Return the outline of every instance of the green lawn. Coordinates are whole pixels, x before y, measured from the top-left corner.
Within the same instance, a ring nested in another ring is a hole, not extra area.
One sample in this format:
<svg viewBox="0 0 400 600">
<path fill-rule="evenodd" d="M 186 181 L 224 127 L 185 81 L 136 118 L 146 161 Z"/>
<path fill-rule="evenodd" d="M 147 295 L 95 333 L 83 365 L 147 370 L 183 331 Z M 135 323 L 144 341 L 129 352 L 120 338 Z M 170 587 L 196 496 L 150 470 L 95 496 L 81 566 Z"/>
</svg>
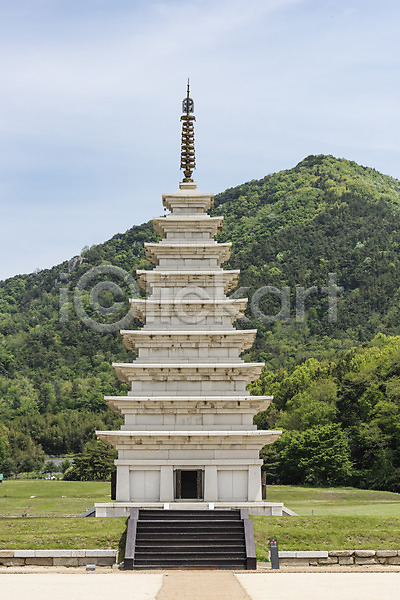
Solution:
<svg viewBox="0 0 400 600">
<path fill-rule="evenodd" d="M 397 494 L 348 488 L 310 488 L 290 486 L 267 486 L 267 501 L 282 501 L 301 516 L 297 517 L 253 517 L 257 556 L 259 560 L 266 560 L 269 538 L 276 536 L 281 550 L 343 549 L 349 548 L 400 549 L 400 499 Z M 109 502 L 110 483 L 97 482 L 72 482 L 37 480 L 13 480 L 0 483 L 0 549 L 31 548 L 118 548 L 126 523 L 126 518 L 94 518 L 82 519 L 77 516 L 96 502 Z M 26 519 L 20 516 L 30 507 Z"/>
<path fill-rule="evenodd" d="M 98 502 L 110 502 L 110 482 L 75 482 L 43 480 L 6 480 L 0 486 L 0 548 L 6 549 L 44 548 L 48 549 L 61 548 L 113 548 L 117 549 L 126 524 L 126 518 L 79 518 L 78 515 Z M 28 515 L 25 519 L 20 516 L 29 508 Z"/>
<path fill-rule="evenodd" d="M 267 501 L 274 502 L 282 502 L 300 516 L 351 516 L 400 517 L 400 494 L 389 492 L 362 490 L 351 488 L 311 488 L 296 486 L 267 486 Z"/>
<path fill-rule="evenodd" d="M 29 517 L 25 518 L 0 518 L 0 549 L 80 549 L 85 548 L 118 549 L 119 543 L 126 527 L 126 518 L 103 518 L 55 517 L 51 518 Z"/>
<path fill-rule="evenodd" d="M 5 480 L 0 485 L 0 517 L 11 516 L 20 517 L 28 509 L 28 516 L 77 516 L 88 508 L 92 507 L 95 502 L 105 502 L 110 501 L 110 483 L 104 482 L 73 482 L 50 480 Z"/>
<path fill-rule="evenodd" d="M 256 552 L 258 560 L 267 560 L 269 539 L 273 537 L 277 538 L 280 550 L 317 550 L 350 549 L 400 549 L 400 518 L 387 518 L 366 516 L 344 517 L 335 516 L 327 517 L 267 517 L 253 516 L 253 521 L 256 546 Z"/>
</svg>

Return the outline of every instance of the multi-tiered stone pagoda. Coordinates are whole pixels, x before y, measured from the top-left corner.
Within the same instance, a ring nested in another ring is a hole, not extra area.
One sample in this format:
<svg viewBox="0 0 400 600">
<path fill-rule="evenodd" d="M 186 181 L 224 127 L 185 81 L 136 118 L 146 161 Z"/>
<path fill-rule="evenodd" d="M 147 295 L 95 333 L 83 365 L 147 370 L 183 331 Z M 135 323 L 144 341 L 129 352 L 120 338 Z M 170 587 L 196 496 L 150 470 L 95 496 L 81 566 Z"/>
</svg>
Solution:
<svg viewBox="0 0 400 600">
<path fill-rule="evenodd" d="M 273 399 L 269 396 L 250 396 L 245 387 L 260 376 L 264 363 L 246 363 L 240 357 L 241 353 L 252 346 L 257 330 L 236 330 L 231 323 L 244 315 L 247 299 L 231 299 L 226 295 L 238 285 L 239 270 L 222 270 L 221 265 L 230 258 L 231 243 L 217 243 L 213 238 L 221 230 L 223 217 L 211 217 L 206 213 L 213 206 L 213 194 L 200 192 L 191 177 L 195 166 L 194 151 L 193 102 L 188 94 L 183 103 L 182 154 L 183 181 L 176 192 L 163 195 L 163 206 L 171 212 L 167 216 L 154 219 L 154 228 L 163 238 L 161 242 L 145 244 L 146 257 L 156 265 L 154 270 L 137 271 L 138 285 L 149 293 L 147 299 L 131 299 L 132 315 L 144 323 L 143 329 L 120 331 L 125 346 L 138 356 L 132 363 L 118 363 L 113 365 L 119 379 L 129 384 L 131 390 L 127 396 L 106 397 L 108 407 L 124 416 L 125 422 L 120 431 L 97 431 L 100 439 L 118 449 L 116 502 L 96 505 L 96 516 L 126 515 L 132 507 L 182 508 L 186 506 L 223 508 L 242 507 L 259 514 L 282 514 L 282 505 L 262 502 L 260 449 L 279 438 L 281 431 L 259 431 L 253 424 L 253 415 L 267 408 Z"/>
</svg>

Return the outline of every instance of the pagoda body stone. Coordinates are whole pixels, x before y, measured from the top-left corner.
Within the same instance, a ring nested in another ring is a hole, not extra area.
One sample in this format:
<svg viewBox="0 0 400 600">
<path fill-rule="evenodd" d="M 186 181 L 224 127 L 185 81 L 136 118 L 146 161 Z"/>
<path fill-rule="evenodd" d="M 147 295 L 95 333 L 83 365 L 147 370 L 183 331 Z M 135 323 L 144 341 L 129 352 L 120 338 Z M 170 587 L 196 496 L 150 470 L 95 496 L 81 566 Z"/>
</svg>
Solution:
<svg viewBox="0 0 400 600">
<path fill-rule="evenodd" d="M 113 365 L 119 379 L 129 384 L 130 390 L 126 396 L 105 397 L 109 407 L 124 416 L 125 421 L 120 431 L 98 431 L 97 436 L 118 449 L 116 503 L 96 504 L 96 516 L 125 515 L 132 506 L 184 508 L 189 504 L 194 507 L 247 507 L 255 514 L 282 514 L 283 504 L 262 503 L 260 449 L 280 437 L 282 431 L 259 431 L 253 424 L 253 416 L 268 407 L 272 400 L 271 396 L 250 396 L 245 387 L 260 376 L 264 363 L 245 363 L 239 355 L 253 344 L 257 330 L 237 330 L 232 323 L 244 315 L 247 299 L 230 299 L 227 295 L 238 283 L 239 271 L 222 269 L 221 264 L 229 259 L 232 244 L 218 244 L 213 238 L 221 230 L 223 217 L 211 217 L 206 213 L 213 206 L 213 195 L 199 192 L 195 183 L 181 183 L 178 192 L 163 195 L 163 206 L 171 211 L 169 215 L 154 219 L 154 229 L 164 238 L 158 243 L 145 244 L 146 257 L 156 265 L 154 269 L 137 271 L 138 284 L 149 293 L 147 299 L 131 299 L 132 315 L 145 324 L 141 330 L 120 331 L 124 345 L 138 356 L 132 363 L 117 363 Z"/>
</svg>

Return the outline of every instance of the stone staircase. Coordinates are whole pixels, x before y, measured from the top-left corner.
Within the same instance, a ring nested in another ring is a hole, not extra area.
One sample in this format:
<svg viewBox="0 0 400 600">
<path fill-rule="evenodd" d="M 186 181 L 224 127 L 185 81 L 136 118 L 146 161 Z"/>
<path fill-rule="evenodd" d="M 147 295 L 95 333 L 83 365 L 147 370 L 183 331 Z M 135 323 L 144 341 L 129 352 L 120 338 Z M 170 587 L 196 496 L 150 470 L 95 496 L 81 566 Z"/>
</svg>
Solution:
<svg viewBox="0 0 400 600">
<path fill-rule="evenodd" d="M 150 510 L 132 509 L 128 524 L 126 548 L 124 564 L 124 569 L 201 568 L 244 569 L 256 569 L 256 563 L 252 523 L 246 510 Z"/>
</svg>

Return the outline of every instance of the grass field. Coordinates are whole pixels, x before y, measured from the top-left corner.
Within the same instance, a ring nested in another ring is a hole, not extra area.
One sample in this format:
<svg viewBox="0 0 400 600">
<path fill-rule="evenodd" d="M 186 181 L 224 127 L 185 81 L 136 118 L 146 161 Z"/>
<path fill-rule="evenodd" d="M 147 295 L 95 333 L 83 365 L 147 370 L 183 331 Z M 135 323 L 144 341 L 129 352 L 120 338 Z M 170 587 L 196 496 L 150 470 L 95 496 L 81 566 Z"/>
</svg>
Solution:
<svg viewBox="0 0 400 600">
<path fill-rule="evenodd" d="M 310 488 L 295 486 L 267 486 L 267 500 L 271 502 L 282 502 L 300 516 L 365 516 L 400 517 L 400 495 L 395 493 L 370 490 L 363 490 L 352 488 Z"/>
<path fill-rule="evenodd" d="M 93 506 L 95 502 L 110 502 L 110 482 L 71 482 L 44 480 L 6 480 L 0 486 L 0 549 L 28 548 L 35 549 L 44 548 L 48 549 L 63 548 L 110 548 L 117 549 L 122 535 L 125 530 L 126 518 L 103 519 L 93 518 L 84 519 L 78 517 L 84 510 Z M 28 509 L 27 518 L 20 516 Z"/>
<path fill-rule="evenodd" d="M 6 480 L 0 486 L 0 517 L 9 516 L 19 517 L 28 509 L 28 516 L 77 516 L 88 508 L 92 507 L 95 502 L 105 502 L 110 501 L 110 483 L 104 482 L 73 482 L 50 480 Z"/>
<path fill-rule="evenodd" d="M 273 537 L 277 538 L 280 550 L 312 550 L 347 549 L 400 549 L 400 518 L 388 518 L 359 516 L 355 517 L 341 517 L 337 516 L 327 517 L 265 517 L 253 516 L 253 521 L 257 559 L 262 560 L 267 560 L 269 539 Z"/>
<path fill-rule="evenodd" d="M 351 549 L 358 548 L 400 549 L 400 499 L 398 494 L 346 488 L 309 488 L 289 486 L 267 486 L 267 497 L 268 501 L 280 501 L 300 515 L 299 517 L 253 517 L 257 556 L 259 560 L 266 560 L 269 538 L 277 537 L 280 550 Z M 120 518 L 99 519 L 95 518 L 83 519 L 76 516 L 97 502 L 109 501 L 110 484 L 99 482 L 73 482 L 34 480 L 4 481 L 0 486 L 0 549 L 27 548 L 118 548 L 125 529 L 126 519 Z M 29 508 L 26 519 L 20 516 Z"/>
<path fill-rule="evenodd" d="M 119 543 L 126 527 L 126 518 L 102 518 L 56 517 L 52 518 L 34 517 L 26 518 L 0 518 L 0 549 L 78 549 L 85 548 L 118 549 Z"/>
</svg>

